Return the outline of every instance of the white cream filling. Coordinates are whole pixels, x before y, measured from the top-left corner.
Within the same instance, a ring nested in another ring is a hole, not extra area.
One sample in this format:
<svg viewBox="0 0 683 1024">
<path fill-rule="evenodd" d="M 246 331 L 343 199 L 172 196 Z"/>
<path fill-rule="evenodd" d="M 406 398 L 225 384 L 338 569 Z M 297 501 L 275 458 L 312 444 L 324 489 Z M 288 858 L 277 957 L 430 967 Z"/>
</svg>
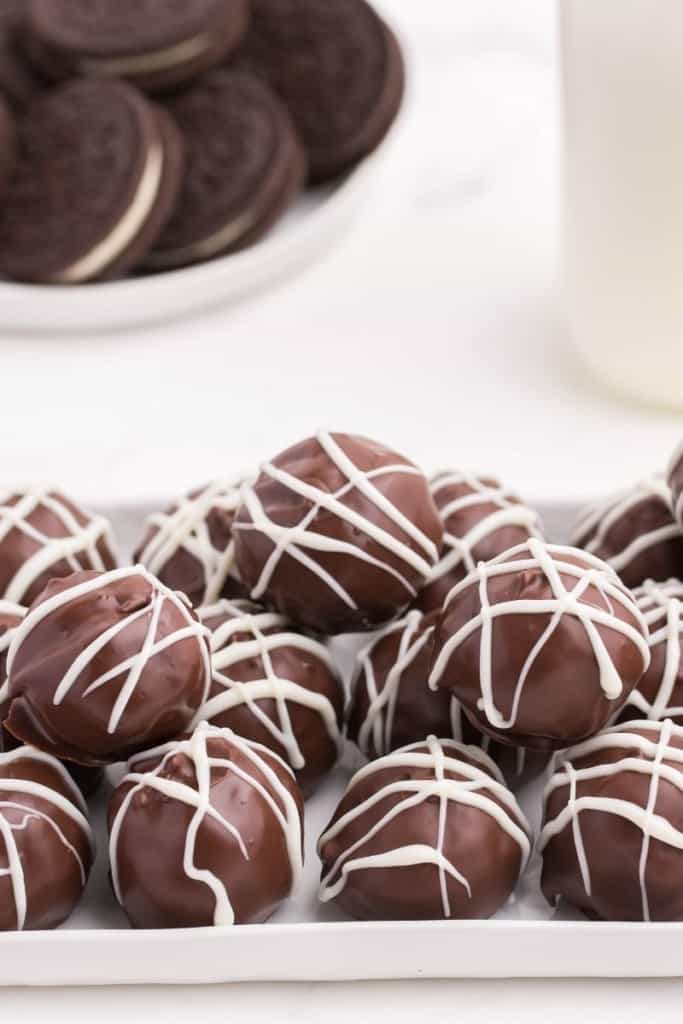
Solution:
<svg viewBox="0 0 683 1024">
<path fill-rule="evenodd" d="M 150 146 L 144 170 L 135 195 L 127 210 L 113 230 L 86 255 L 67 268 L 52 277 L 51 282 L 61 284 L 76 284 L 92 279 L 104 271 L 131 243 L 143 227 L 153 208 L 158 196 L 162 178 L 164 159 L 163 144 L 159 141 Z"/>
<path fill-rule="evenodd" d="M 145 54 L 107 58 L 85 58 L 79 61 L 79 69 L 84 74 L 94 74 L 118 76 L 139 75 L 166 70 L 189 62 L 207 52 L 213 45 L 213 38 L 207 34 L 202 34 L 169 47 Z"/>
</svg>

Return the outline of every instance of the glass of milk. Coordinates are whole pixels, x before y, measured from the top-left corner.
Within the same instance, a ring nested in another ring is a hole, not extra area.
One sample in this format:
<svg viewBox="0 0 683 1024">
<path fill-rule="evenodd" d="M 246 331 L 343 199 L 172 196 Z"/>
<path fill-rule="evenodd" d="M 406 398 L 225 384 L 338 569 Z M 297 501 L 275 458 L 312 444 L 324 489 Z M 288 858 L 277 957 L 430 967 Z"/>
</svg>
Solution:
<svg viewBox="0 0 683 1024">
<path fill-rule="evenodd" d="M 563 73 L 564 137 L 564 273 L 568 314 L 574 339 L 588 365 L 615 389 L 638 398 L 683 408 L 683 0 L 560 0 Z"/>
</svg>

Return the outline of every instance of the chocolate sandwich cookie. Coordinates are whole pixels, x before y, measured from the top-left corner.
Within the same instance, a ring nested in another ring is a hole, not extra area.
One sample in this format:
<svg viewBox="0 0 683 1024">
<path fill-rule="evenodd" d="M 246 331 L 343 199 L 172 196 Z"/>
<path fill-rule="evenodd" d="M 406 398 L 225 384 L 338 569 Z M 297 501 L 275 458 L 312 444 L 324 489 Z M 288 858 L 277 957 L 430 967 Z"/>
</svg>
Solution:
<svg viewBox="0 0 683 1024">
<path fill-rule="evenodd" d="M 147 90 L 163 90 L 189 82 L 199 74 L 219 64 L 233 51 L 243 38 L 248 22 L 248 0 L 97 0 L 30 0 L 28 7 L 27 32 L 29 51 L 37 64 L 51 79 L 60 79 L 77 74 L 124 78 Z"/>
<path fill-rule="evenodd" d="M 24 53 L 22 44 L 26 7 L 26 0 L 0 0 L 0 94 L 4 95 L 13 107 L 22 107 L 44 87 L 44 83 L 37 74 Z"/>
<path fill-rule="evenodd" d="M 390 30 L 364 0 L 253 0 L 250 28 L 240 53 L 243 65 L 264 75 L 285 101 L 307 149 L 310 181 L 321 182 L 334 178 L 377 147 L 400 109 L 404 86 L 404 65 L 399 45 Z"/>
<path fill-rule="evenodd" d="M 250 245 L 266 232 L 302 187 L 305 180 L 305 157 L 290 117 L 279 99 L 264 82 L 246 72 L 219 70 L 210 73 L 191 89 L 171 102 L 170 109 L 184 137 L 188 166 L 178 205 L 158 244 L 144 263 L 151 269 L 163 269 L 197 262 Z"/>
<path fill-rule="evenodd" d="M 3 198 L 8 186 L 11 174 L 14 168 L 16 160 L 16 133 L 14 120 L 6 102 L 0 93 L 0 199 Z"/>
<path fill-rule="evenodd" d="M 180 136 L 168 113 L 151 105 L 141 93 L 125 83 L 94 80 L 75 80 L 33 102 L 20 124 L 18 163 L 0 214 L 0 272 L 18 280 L 60 284 L 74 284 L 121 275 L 137 265 L 156 242 L 173 210 L 180 187 L 183 160 Z"/>
</svg>

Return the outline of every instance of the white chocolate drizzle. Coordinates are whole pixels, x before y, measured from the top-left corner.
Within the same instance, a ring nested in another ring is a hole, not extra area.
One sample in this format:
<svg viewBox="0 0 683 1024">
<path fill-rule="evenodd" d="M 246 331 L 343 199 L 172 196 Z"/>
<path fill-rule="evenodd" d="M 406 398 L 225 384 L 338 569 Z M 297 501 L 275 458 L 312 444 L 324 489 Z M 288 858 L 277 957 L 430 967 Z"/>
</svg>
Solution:
<svg viewBox="0 0 683 1024">
<path fill-rule="evenodd" d="M 302 822 L 296 801 L 267 760 L 271 757 L 291 775 L 291 769 L 275 754 L 260 744 L 242 739 L 228 729 L 219 729 L 202 722 L 190 738 L 169 743 L 139 755 L 129 762 L 129 771 L 120 784 L 131 786 L 112 821 L 109 845 L 112 884 L 117 900 L 124 905 L 119 873 L 118 852 L 119 838 L 132 802 L 137 793 L 148 789 L 193 808 L 194 812 L 185 837 L 183 868 L 188 879 L 207 885 L 215 899 L 214 925 L 222 927 L 233 925 L 235 919 L 228 888 L 224 881 L 208 870 L 199 869 L 195 863 L 195 851 L 199 831 L 206 818 L 220 826 L 234 841 L 245 861 L 250 860 L 247 845 L 238 828 L 229 820 L 218 812 L 211 802 L 211 771 L 215 768 L 224 768 L 249 785 L 262 799 L 274 816 L 282 831 L 288 853 L 293 889 L 298 882 L 303 868 L 302 845 Z M 196 787 L 162 776 L 168 762 L 179 753 L 192 761 L 196 777 Z M 211 740 L 223 738 L 254 766 L 255 774 L 245 770 L 231 759 L 210 754 L 207 745 Z M 137 763 L 158 758 L 160 763 L 152 770 L 140 773 L 134 769 Z"/>
<path fill-rule="evenodd" d="M 683 801 L 683 749 L 669 744 L 673 735 L 683 741 L 683 730 L 668 719 L 663 722 L 643 721 L 622 723 L 607 730 L 557 756 L 555 771 L 546 788 L 544 796 L 544 824 L 537 847 L 542 852 L 551 840 L 569 826 L 572 833 L 583 886 L 587 896 L 592 897 L 592 882 L 589 863 L 580 824 L 580 816 L 583 811 L 598 812 L 618 817 L 630 822 L 643 832 L 638 874 L 643 921 L 650 921 L 650 906 L 646 882 L 647 860 L 652 839 L 683 852 L 683 831 L 655 812 L 660 780 L 680 791 Z M 633 772 L 650 776 L 647 804 L 643 807 L 627 799 L 585 794 L 578 797 L 578 788 L 581 784 L 594 782 L 603 790 L 602 782 L 626 772 Z M 602 751 L 623 750 L 623 757 L 613 762 L 577 768 L 574 763 Z M 567 789 L 567 802 L 553 819 L 547 819 L 547 807 L 550 796 L 562 787 Z M 652 740 L 640 735 L 634 730 L 652 732 Z"/>
<path fill-rule="evenodd" d="M 554 634 L 564 616 L 574 618 L 582 625 L 597 664 L 600 688 L 608 700 L 617 700 L 623 692 L 623 682 L 609 651 L 601 630 L 617 633 L 630 640 L 642 655 L 644 672 L 649 666 L 651 656 L 647 641 L 647 628 L 632 596 L 605 562 L 588 553 L 564 546 L 550 545 L 533 538 L 488 562 L 480 564 L 476 570 L 453 588 L 446 599 L 445 608 L 462 593 L 471 588 L 477 588 L 481 607 L 479 612 L 444 643 L 435 661 L 429 681 L 431 687 L 437 687 L 453 655 L 468 638 L 480 631 L 480 679 L 481 695 L 477 706 L 494 729 L 509 729 L 515 726 L 525 684 L 546 644 Z M 497 707 L 493 666 L 493 633 L 496 620 L 510 615 L 545 616 L 549 622 L 531 649 L 519 674 L 507 716 Z M 545 575 L 550 593 L 547 597 L 514 599 L 490 604 L 487 584 L 493 579 L 534 571 Z M 584 596 L 591 587 L 599 593 L 603 607 L 588 602 Z M 616 616 L 615 605 L 624 609 L 635 622 L 630 623 Z M 585 564 L 578 565 L 570 558 L 578 558 Z"/>
<path fill-rule="evenodd" d="M 650 548 L 681 536 L 680 527 L 674 522 L 670 488 L 664 478 L 654 477 L 636 485 L 628 491 L 621 492 L 588 509 L 579 520 L 574 531 L 573 543 L 591 553 L 599 554 L 612 528 L 635 507 L 649 499 L 659 500 L 671 514 L 671 522 L 656 529 L 644 532 L 635 537 L 623 550 L 604 559 L 618 573 L 624 572 L 632 562 Z"/>
<path fill-rule="evenodd" d="M 437 867 L 443 918 L 451 918 L 451 906 L 447 884 L 449 879 L 458 883 L 471 899 L 470 883 L 463 873 L 443 854 L 450 807 L 460 805 L 474 808 L 489 815 L 520 848 L 520 875 L 530 856 L 530 829 L 514 796 L 506 786 L 498 769 L 488 756 L 476 748 L 431 736 L 425 741 L 410 745 L 369 763 L 353 776 L 346 791 L 346 796 L 362 781 L 376 773 L 391 769 L 415 768 L 432 773 L 432 778 L 401 778 L 383 785 L 369 797 L 355 805 L 337 819 L 319 839 L 318 851 L 323 857 L 325 844 L 343 834 L 356 820 L 377 808 L 376 819 L 364 834 L 345 848 L 323 874 L 319 894 L 321 902 L 333 901 L 344 889 L 352 872 L 377 869 L 409 867 L 431 863 Z M 395 819 L 430 799 L 437 798 L 439 802 L 438 824 L 433 843 L 399 846 L 379 854 L 364 854 L 362 849 Z M 400 799 L 387 810 L 382 810 L 382 803 L 397 794 Z M 479 764 L 475 765 L 463 759 L 462 754 Z M 455 773 L 463 778 L 453 778 L 447 773 Z"/>
<path fill-rule="evenodd" d="M 50 755 L 29 747 L 21 747 L 0 756 L 0 774 L 4 766 L 19 761 L 31 761 L 47 765 L 60 776 L 72 799 L 67 798 L 55 789 L 31 779 L 0 777 L 0 841 L 4 845 L 7 862 L 7 868 L 0 867 L 0 878 L 9 877 L 14 902 L 18 931 L 24 930 L 29 909 L 27 881 L 24 870 L 24 860 L 17 837 L 29 827 L 32 821 L 41 821 L 47 824 L 77 863 L 82 885 L 86 884 L 88 869 L 79 853 L 64 833 L 56 819 L 47 808 L 52 807 L 70 819 L 82 832 L 89 846 L 92 858 L 95 849 L 92 831 L 87 818 L 87 808 L 81 793 L 62 764 Z M 22 802 L 21 793 L 33 800 L 40 800 L 47 806 L 41 811 L 31 804 Z M 6 811 L 20 812 L 24 815 L 18 823 L 10 823 Z M 4 794 L 12 794 L 11 799 L 5 798 Z"/>
<path fill-rule="evenodd" d="M 271 463 L 262 464 L 261 473 L 310 503 L 311 507 L 294 527 L 282 527 L 270 519 L 253 486 L 243 486 L 242 499 L 252 521 L 235 523 L 234 529 L 240 531 L 255 531 L 267 537 L 274 547 L 251 594 L 255 601 L 264 595 L 284 555 L 289 556 L 320 579 L 350 609 L 356 610 L 358 606 L 352 595 L 308 553 L 342 554 L 374 566 L 399 581 L 406 592 L 406 601 L 416 596 L 417 590 L 405 576 L 388 563 L 371 555 L 355 544 L 323 535 L 310 528 L 321 510 L 331 513 L 396 557 L 426 581 L 439 556 L 436 545 L 387 498 L 374 483 L 383 477 L 399 474 L 422 477 L 421 471 L 411 464 L 399 463 L 379 467 L 367 472 L 360 470 L 343 450 L 332 434 L 321 430 L 315 438 L 323 451 L 346 481 L 336 492 L 330 493 L 304 481 Z M 419 550 L 394 536 L 380 525 L 357 512 L 343 500 L 356 490 L 377 508 L 378 512 L 408 537 Z"/>
<path fill-rule="evenodd" d="M 649 630 L 649 644 L 651 651 L 665 644 L 665 652 L 663 670 L 654 699 L 651 704 L 638 687 L 629 696 L 627 705 L 636 708 L 642 717 L 654 720 L 683 716 L 683 704 L 676 705 L 671 702 L 681 666 L 681 644 L 683 640 L 683 584 L 676 579 L 661 583 L 648 581 L 633 592 Z"/>
<path fill-rule="evenodd" d="M 146 521 L 148 528 L 156 530 L 139 553 L 139 560 L 155 575 L 161 575 L 165 566 L 178 551 L 183 550 L 200 564 L 205 582 L 205 590 L 202 600 L 203 605 L 217 602 L 229 577 L 238 578 L 234 561 L 234 543 L 232 539 L 224 550 L 217 549 L 212 543 L 208 517 L 214 508 L 231 515 L 236 512 L 241 500 L 241 479 L 229 480 L 221 479 L 213 482 L 196 495 L 183 498 L 172 511 L 150 515 Z"/>
<path fill-rule="evenodd" d="M 365 685 L 369 706 L 362 725 L 358 732 L 357 745 L 367 757 L 373 749 L 377 757 L 390 753 L 394 745 L 392 740 L 396 708 L 400 697 L 401 686 L 404 676 L 428 642 L 434 631 L 434 626 L 420 633 L 423 616 L 419 610 L 411 610 L 405 617 L 392 623 L 375 636 L 371 642 L 358 653 L 355 685 Z M 380 689 L 373 661 L 373 654 L 378 644 L 388 637 L 400 633 L 399 646 L 396 659 Z M 429 700 L 429 694 L 425 678 L 425 699 Z"/>
<path fill-rule="evenodd" d="M 86 568 L 102 571 L 106 569 L 98 545 L 103 542 L 113 563 L 115 560 L 113 535 L 107 518 L 88 516 L 88 523 L 83 527 L 53 488 L 37 486 L 19 492 L 8 490 L 0 493 L 0 546 L 4 542 L 12 530 L 18 530 L 38 545 L 36 552 L 26 560 L 6 587 L 3 596 L 6 600 L 20 604 L 38 579 L 60 561 L 65 561 L 74 573 Z M 46 509 L 60 521 L 66 533 L 65 537 L 52 537 L 38 529 L 30 520 L 40 508 Z M 20 499 L 14 504 L 7 503 L 18 495 Z M 79 557 L 87 561 L 85 566 L 79 562 Z"/>
<path fill-rule="evenodd" d="M 542 538 L 539 516 L 534 510 L 520 502 L 513 493 L 499 484 L 495 485 L 479 477 L 456 471 L 443 471 L 435 475 L 430 482 L 430 488 L 446 528 L 444 536 L 444 553 L 429 574 L 428 582 L 432 582 L 451 572 L 462 569 L 464 576 L 476 568 L 477 561 L 473 554 L 475 548 L 498 531 L 510 527 L 518 527 L 527 531 L 531 537 Z M 449 518 L 470 508 L 493 505 L 496 510 L 483 515 L 464 535 L 456 535 L 449 527 Z M 442 505 L 439 500 L 440 492 L 450 487 L 467 487 L 468 492 Z"/>
<path fill-rule="evenodd" d="M 423 612 L 411 609 L 403 618 L 392 623 L 379 632 L 368 645 L 359 652 L 352 690 L 361 685 L 365 687 L 368 700 L 368 708 L 356 741 L 359 748 L 366 757 L 379 757 L 390 753 L 396 746 L 393 738 L 396 709 L 400 702 L 400 691 L 405 676 L 434 632 L 434 625 L 420 634 Z M 379 685 L 372 656 L 378 644 L 388 637 L 401 633 L 396 659 L 385 679 L 383 686 Z M 461 703 L 451 694 L 448 737 L 459 743 L 475 744 L 465 733 L 465 719 Z M 523 747 L 511 748 L 515 754 L 514 774 L 520 777 L 526 768 L 527 752 Z M 472 725 L 477 735 L 476 744 L 491 757 L 495 741 Z M 430 701 L 430 689 L 425 675 L 424 682 L 424 701 Z M 439 735 L 446 735 L 446 729 Z"/>
<path fill-rule="evenodd" d="M 93 680 L 82 693 L 82 700 L 123 676 L 123 680 L 116 695 L 107 727 L 110 736 L 115 733 L 149 662 L 156 656 L 186 639 L 196 639 L 204 666 L 205 683 L 203 700 L 208 696 L 211 676 L 209 651 L 206 641 L 209 632 L 193 615 L 191 607 L 183 595 L 164 586 L 141 565 L 113 570 L 62 590 L 31 609 L 22 622 L 14 631 L 8 654 L 7 671 L 10 678 L 17 650 L 35 628 L 47 617 L 72 602 L 104 590 L 119 582 L 137 577 L 148 583 L 152 590 L 149 601 L 142 607 L 126 615 L 98 636 L 79 653 L 56 686 L 53 697 L 53 706 L 59 706 L 68 695 L 82 674 L 99 654 L 124 631 L 139 620 L 149 617 L 149 622 L 143 642 L 133 654 Z M 179 612 L 186 624 L 165 636 L 157 638 L 158 626 L 164 606 L 168 602 Z"/>
<path fill-rule="evenodd" d="M 283 648 L 293 648 L 321 662 L 335 679 L 343 693 L 337 670 L 327 649 L 323 644 L 293 630 L 290 621 L 282 615 L 256 609 L 248 602 L 225 600 L 199 610 L 200 620 L 205 623 L 219 616 L 229 617 L 211 633 L 213 683 L 224 689 L 209 699 L 198 711 L 194 725 L 203 720 L 209 721 L 244 704 L 257 721 L 286 752 L 291 767 L 297 771 L 306 767 L 306 760 L 293 725 L 288 705 L 297 704 L 316 712 L 320 717 L 332 742 L 341 753 L 342 737 L 334 706 L 326 695 L 317 693 L 294 681 L 277 675 L 272 662 L 273 652 Z M 263 668 L 263 677 L 244 682 L 231 678 L 231 673 L 241 662 L 258 659 Z M 277 722 L 270 717 L 259 704 L 264 700 L 273 700 L 277 710 Z M 235 640 L 231 638 L 245 634 L 246 638 Z"/>
</svg>

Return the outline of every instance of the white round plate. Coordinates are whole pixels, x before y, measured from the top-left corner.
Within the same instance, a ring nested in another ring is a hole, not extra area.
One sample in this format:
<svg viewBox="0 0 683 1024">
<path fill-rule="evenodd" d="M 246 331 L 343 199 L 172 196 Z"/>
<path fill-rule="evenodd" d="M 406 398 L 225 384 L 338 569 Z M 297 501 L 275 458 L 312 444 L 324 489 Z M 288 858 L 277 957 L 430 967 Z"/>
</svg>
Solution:
<svg viewBox="0 0 683 1024">
<path fill-rule="evenodd" d="M 265 239 L 248 249 L 197 266 L 146 277 L 138 277 L 115 282 L 66 287 L 0 282 L 0 305 L 3 330 L 60 333 L 77 330 L 110 331 L 128 326 L 168 320 L 208 306 L 234 302 L 245 295 L 299 269 L 328 247 L 344 230 L 370 190 L 385 143 L 337 184 L 305 192 Z"/>
</svg>

